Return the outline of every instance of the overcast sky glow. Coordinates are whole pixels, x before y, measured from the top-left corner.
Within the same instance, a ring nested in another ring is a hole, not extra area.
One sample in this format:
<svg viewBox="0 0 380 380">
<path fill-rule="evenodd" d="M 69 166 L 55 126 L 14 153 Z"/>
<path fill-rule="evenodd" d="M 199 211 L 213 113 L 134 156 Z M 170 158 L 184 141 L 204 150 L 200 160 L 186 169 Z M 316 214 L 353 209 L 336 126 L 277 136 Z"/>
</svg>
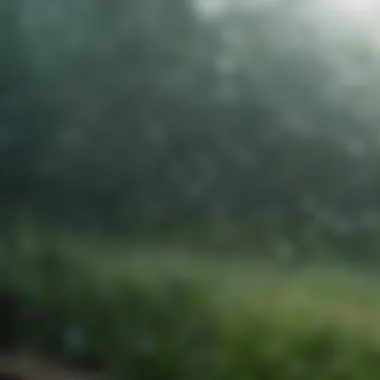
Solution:
<svg viewBox="0 0 380 380">
<path fill-rule="evenodd" d="M 350 12 L 357 16 L 373 15 L 375 10 L 379 9 L 379 4 L 378 0 L 305 0 L 305 4 L 312 4 L 319 8 L 324 7 L 327 11 L 338 12 Z M 206 10 L 218 10 L 222 8 L 226 8 L 247 7 L 247 8 L 261 6 L 275 6 L 276 4 L 285 3 L 290 0 L 198 0 L 200 5 Z"/>
</svg>

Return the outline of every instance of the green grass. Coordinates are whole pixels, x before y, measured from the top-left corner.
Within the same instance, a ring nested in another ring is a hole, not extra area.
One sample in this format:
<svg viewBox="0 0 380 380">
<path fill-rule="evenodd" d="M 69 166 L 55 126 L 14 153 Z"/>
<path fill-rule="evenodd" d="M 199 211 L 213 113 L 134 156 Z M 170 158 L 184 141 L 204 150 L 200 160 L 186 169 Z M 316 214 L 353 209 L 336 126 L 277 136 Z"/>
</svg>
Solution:
<svg viewBox="0 0 380 380">
<path fill-rule="evenodd" d="M 319 264 L 294 267 L 256 261 L 242 255 L 232 258 L 201 255 L 177 248 L 131 247 L 123 251 L 122 247 L 86 246 L 70 246 L 71 258 L 76 263 L 60 276 L 52 276 L 52 285 L 46 288 L 32 276 L 21 276 L 23 288 L 29 297 L 29 305 L 41 305 L 34 315 L 36 322 L 32 329 L 41 335 L 47 327 L 46 320 L 50 321 L 56 332 L 66 326 L 79 325 L 85 335 L 86 347 L 70 356 L 80 361 L 86 350 L 100 359 L 115 378 L 143 379 L 285 380 L 289 379 L 311 380 L 367 380 L 380 378 L 380 304 L 378 293 L 380 282 L 374 274 L 342 264 Z M 25 341 L 31 348 L 50 351 L 53 340 L 43 343 L 29 337 Z"/>
</svg>

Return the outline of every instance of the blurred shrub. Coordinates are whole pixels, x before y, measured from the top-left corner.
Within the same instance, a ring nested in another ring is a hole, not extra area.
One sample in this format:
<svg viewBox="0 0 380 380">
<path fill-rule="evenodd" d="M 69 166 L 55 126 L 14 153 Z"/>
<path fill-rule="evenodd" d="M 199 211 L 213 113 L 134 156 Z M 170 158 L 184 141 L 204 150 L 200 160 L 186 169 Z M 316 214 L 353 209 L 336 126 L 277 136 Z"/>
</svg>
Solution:
<svg viewBox="0 0 380 380">
<path fill-rule="evenodd" d="M 150 276 L 147 272 L 105 273 L 107 268 L 95 271 L 93 266 L 77 266 L 62 284 L 56 298 L 52 297 L 51 289 L 24 286 L 23 310 L 30 310 L 19 319 L 24 346 L 51 355 L 73 366 L 108 369 L 114 379 L 195 379 L 246 380 L 250 379 L 283 380 L 290 379 L 311 380 L 367 380 L 380 378 L 380 345 L 374 331 L 364 328 L 365 323 L 352 323 L 354 311 L 350 312 L 342 308 L 332 317 L 326 318 L 328 304 L 318 302 L 306 313 L 300 307 L 285 300 L 285 308 L 270 303 L 264 305 L 256 303 L 255 298 L 246 297 L 246 302 L 236 302 L 231 310 L 221 311 L 215 292 L 224 292 L 220 288 L 182 271 L 156 273 L 153 269 Z M 229 309 L 232 304 L 226 301 L 224 307 Z"/>
</svg>

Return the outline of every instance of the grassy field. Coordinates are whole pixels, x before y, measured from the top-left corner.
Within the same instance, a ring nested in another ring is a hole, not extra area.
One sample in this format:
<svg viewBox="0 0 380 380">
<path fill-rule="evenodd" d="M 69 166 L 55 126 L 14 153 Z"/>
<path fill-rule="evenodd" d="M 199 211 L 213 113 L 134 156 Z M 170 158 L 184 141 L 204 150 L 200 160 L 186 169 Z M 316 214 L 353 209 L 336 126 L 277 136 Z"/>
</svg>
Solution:
<svg viewBox="0 0 380 380">
<path fill-rule="evenodd" d="M 353 380 L 380 379 L 380 303 L 378 292 L 380 282 L 375 273 L 340 263 L 297 266 L 260 262 L 240 254 L 233 258 L 225 256 L 195 254 L 179 248 L 135 247 L 98 246 L 72 248 L 66 269 L 60 264 L 51 275 L 48 286 L 31 275 L 27 276 L 28 269 L 21 277 L 29 317 L 20 322 L 26 347 L 50 353 L 54 352 L 72 362 L 101 364 L 117 379 L 157 379 L 284 380 L 288 379 Z M 62 339 L 52 339 L 58 335 L 63 335 L 67 338 L 71 333 L 71 343 L 62 343 Z M 33 318 L 33 331 L 28 330 Z M 84 249 L 92 254 L 83 255 Z"/>
</svg>

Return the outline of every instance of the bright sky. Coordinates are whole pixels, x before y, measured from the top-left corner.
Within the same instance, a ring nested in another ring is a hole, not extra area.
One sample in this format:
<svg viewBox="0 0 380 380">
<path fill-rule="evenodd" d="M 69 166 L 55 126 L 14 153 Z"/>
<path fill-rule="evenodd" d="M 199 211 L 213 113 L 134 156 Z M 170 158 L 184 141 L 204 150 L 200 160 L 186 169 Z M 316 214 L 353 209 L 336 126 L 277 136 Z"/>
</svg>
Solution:
<svg viewBox="0 0 380 380">
<path fill-rule="evenodd" d="M 278 4 L 296 3 L 295 10 L 298 6 L 299 13 L 303 15 L 312 22 L 321 27 L 321 31 L 328 34 L 335 33 L 366 33 L 369 39 L 380 43 L 380 0 L 195 0 L 207 13 L 213 13 L 222 9 L 245 8 L 247 9 L 259 6 L 274 7 Z"/>
<path fill-rule="evenodd" d="M 345 10 L 352 12 L 368 13 L 372 13 L 377 9 L 375 8 L 379 8 L 379 2 L 376 0 L 331 0 L 327 3 L 332 7 Z"/>
<path fill-rule="evenodd" d="M 322 5 L 326 10 L 344 12 L 348 11 L 353 13 L 357 12 L 361 14 L 372 14 L 375 10 L 380 8 L 380 4 L 378 0 L 304 0 L 305 3 Z M 230 7 L 250 7 L 261 4 L 261 5 L 266 4 L 273 6 L 277 3 L 285 2 L 288 0 L 198 0 L 203 8 L 213 9 L 217 9 L 224 5 Z"/>
</svg>

